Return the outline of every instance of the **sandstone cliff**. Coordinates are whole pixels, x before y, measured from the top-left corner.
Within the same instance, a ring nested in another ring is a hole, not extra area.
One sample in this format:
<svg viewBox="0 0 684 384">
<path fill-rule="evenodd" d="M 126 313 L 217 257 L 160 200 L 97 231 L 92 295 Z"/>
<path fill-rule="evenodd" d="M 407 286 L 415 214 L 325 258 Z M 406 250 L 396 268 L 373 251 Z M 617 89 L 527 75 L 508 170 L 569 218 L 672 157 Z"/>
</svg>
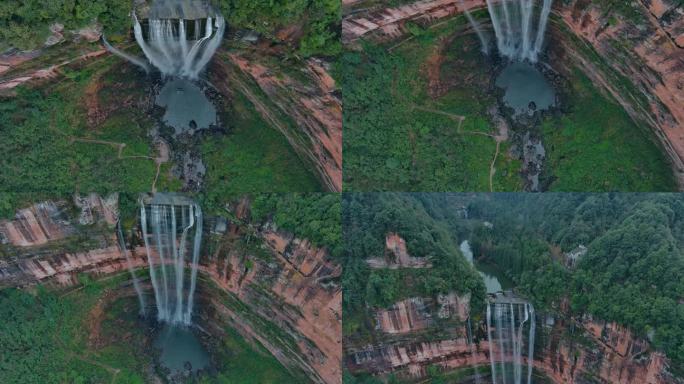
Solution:
<svg viewBox="0 0 684 384">
<path fill-rule="evenodd" d="M 223 236 L 205 234 L 205 250 L 212 248 L 214 252 L 201 255 L 199 270 L 201 282 L 198 287 L 198 300 L 206 303 L 198 308 L 199 323 L 215 332 L 223 332 L 222 327 L 231 327 L 246 339 L 261 344 L 286 367 L 305 374 L 311 381 L 317 383 L 338 384 L 342 382 L 341 361 L 342 357 L 341 318 L 342 293 L 338 282 L 342 268 L 331 260 L 326 250 L 314 246 L 308 241 L 273 229 L 272 223 L 256 227 L 248 223 L 249 213 L 245 200 L 235 206 L 235 215 L 246 223 L 231 223 Z M 70 286 L 78 283 L 78 275 L 83 273 L 98 276 L 127 271 L 127 258 L 116 245 L 80 252 L 44 251 L 33 255 L 0 261 L 0 287 L 37 285 Z M 127 253 L 134 268 L 148 268 L 148 256 L 145 247 L 141 245 L 141 235 L 137 230 Z M 97 211 L 107 206 L 100 198 L 87 197 L 88 204 L 78 199 L 82 207 Z M 46 234 L 39 225 L 31 225 L 35 233 Z M 153 249 L 150 256 L 155 264 L 161 262 Z M 117 243 L 112 229 L 110 243 Z M 152 289 L 149 283 L 143 281 L 145 289 Z M 45 238 L 44 244 L 53 240 Z"/>
<path fill-rule="evenodd" d="M 295 69 L 297 75 L 286 73 L 283 69 L 245 53 L 218 54 L 211 70 L 212 83 L 224 94 L 229 95 L 237 89 L 246 96 L 265 120 L 284 135 L 290 144 L 301 157 L 314 167 L 324 186 L 330 191 L 341 191 L 342 185 L 342 105 L 333 78 L 329 75 L 325 63 L 317 59 L 309 59 L 302 68 Z M 295 126 L 289 124 L 288 119 L 292 121 Z"/>
<path fill-rule="evenodd" d="M 669 368 L 669 360 L 661 353 L 650 349 L 647 341 L 634 337 L 630 331 L 616 324 L 597 321 L 589 317 L 577 322 L 558 317 L 537 314 L 538 325 L 533 364 L 536 369 L 542 372 L 556 383 L 566 383 L 585 384 L 598 382 L 616 384 L 683 384 L 684 379 L 674 377 Z M 377 334 L 375 340 L 385 340 L 369 345 L 356 345 L 352 342 L 345 343 L 345 365 L 352 372 L 395 373 L 405 377 L 418 379 L 426 376 L 428 366 L 434 365 L 446 370 L 461 369 L 468 366 L 484 366 L 482 371 L 488 374 L 491 352 L 495 361 L 501 361 L 497 342 L 490 348 L 484 323 L 476 324 L 473 331 L 478 341 L 470 346 L 468 342 L 466 325 L 454 325 L 450 336 L 428 340 L 416 333 L 425 329 L 417 327 L 412 329 L 413 337 L 406 333 L 402 340 Z M 571 336 L 569 329 L 574 329 Z"/>
</svg>

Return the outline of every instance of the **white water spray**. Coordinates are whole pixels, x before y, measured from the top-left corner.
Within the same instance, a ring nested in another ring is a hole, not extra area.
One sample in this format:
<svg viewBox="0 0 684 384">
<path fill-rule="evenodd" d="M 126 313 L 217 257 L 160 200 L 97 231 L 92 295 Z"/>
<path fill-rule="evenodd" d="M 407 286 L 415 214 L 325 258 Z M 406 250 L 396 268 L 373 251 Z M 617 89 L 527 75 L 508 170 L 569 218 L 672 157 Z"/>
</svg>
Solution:
<svg viewBox="0 0 684 384">
<path fill-rule="evenodd" d="M 181 19 L 148 19 L 147 40 L 145 38 L 142 25 L 133 11 L 134 31 L 135 38 L 149 61 L 164 75 L 196 79 L 219 47 L 221 43 L 225 29 L 225 19 L 219 15 L 215 18 L 207 17 L 203 34 L 200 38 L 201 23 L 198 19 L 194 21 L 195 34 L 189 37 L 187 20 Z"/>
<path fill-rule="evenodd" d="M 140 308 L 140 312 L 144 317 L 146 314 L 146 306 L 144 298 L 139 282 L 137 275 L 135 273 L 133 265 L 127 251 L 124 238 L 120 220 L 117 222 L 118 238 L 119 248 L 121 253 L 123 253 L 126 259 L 127 267 L 132 277 L 133 284 L 138 297 Z"/>
<path fill-rule="evenodd" d="M 106 49 L 112 53 L 136 65 L 143 69 L 146 73 L 150 73 L 150 67 L 146 62 L 141 59 L 137 57 L 120 50 L 112 46 L 106 39 L 103 34 L 102 39 L 103 43 Z"/>
<path fill-rule="evenodd" d="M 488 9 L 497 41 L 497 48 L 500 54 L 512 60 L 521 61 L 527 60 L 533 63 L 537 62 L 544 44 L 544 39 L 553 0 L 538 0 L 543 2 L 535 28 L 533 28 L 535 15 L 534 0 L 486 0 Z M 478 34 L 483 45 L 483 52 L 488 52 L 488 43 L 478 23 L 466 8 L 465 13 L 471 24 Z"/>
<path fill-rule="evenodd" d="M 488 303 L 487 308 L 487 316 L 488 338 L 490 349 L 490 357 L 492 377 L 492 384 L 504 384 L 508 383 L 519 384 L 523 383 L 522 347 L 524 342 L 524 328 L 529 323 L 527 376 L 527 383 L 531 384 L 533 364 L 535 328 L 534 307 L 528 303 L 511 302 L 509 303 Z M 494 342 L 498 342 L 499 360 L 495 361 Z M 495 332 L 497 340 L 492 339 L 492 316 L 494 316 Z M 512 366 L 512 371 L 507 372 L 506 366 Z"/>
<path fill-rule="evenodd" d="M 202 232 L 202 213 L 200 207 L 195 204 L 184 205 L 160 204 L 153 203 L 149 205 L 141 204 L 141 222 L 150 270 L 150 274 L 157 304 L 157 317 L 159 321 L 175 324 L 191 325 Z M 188 238 L 190 231 L 194 226 L 194 236 L 192 250 L 192 257 L 189 261 L 186 256 L 188 252 Z M 186 300 L 184 295 L 186 291 L 185 264 L 189 262 L 191 266 L 189 289 Z M 153 231 L 148 234 L 148 224 Z M 155 253 L 158 258 L 158 263 L 154 259 Z M 151 239 L 157 245 L 153 248 Z M 151 218 L 148 223 L 148 210 Z"/>
<path fill-rule="evenodd" d="M 482 51 L 485 55 L 489 55 L 489 42 L 481 27 L 479 23 L 472 15 L 469 10 L 465 5 L 463 0 L 461 0 L 460 3 L 468 20 L 475 31 L 481 43 Z M 467 209 L 465 212 L 466 220 L 467 218 Z"/>
</svg>

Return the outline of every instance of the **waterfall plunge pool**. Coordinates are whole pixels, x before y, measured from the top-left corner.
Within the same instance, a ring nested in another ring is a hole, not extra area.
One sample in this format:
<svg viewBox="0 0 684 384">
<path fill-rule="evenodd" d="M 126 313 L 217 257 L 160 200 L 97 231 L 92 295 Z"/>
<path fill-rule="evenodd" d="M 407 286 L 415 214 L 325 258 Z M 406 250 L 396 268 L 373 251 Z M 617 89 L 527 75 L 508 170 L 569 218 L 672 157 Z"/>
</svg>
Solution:
<svg viewBox="0 0 684 384">
<path fill-rule="evenodd" d="M 212 125 L 217 124 L 217 112 L 216 108 L 202 90 L 197 85 L 190 81 L 178 78 L 167 81 L 164 85 L 156 99 L 156 104 L 166 109 L 163 119 L 164 123 L 174 128 L 176 136 L 186 132 L 192 133 L 197 130 L 208 129 Z"/>
<path fill-rule="evenodd" d="M 556 94 L 554 89 L 541 72 L 533 65 L 523 62 L 512 62 L 500 73 L 496 80 L 496 85 L 505 90 L 504 101 L 507 106 L 514 109 L 514 116 L 531 115 L 536 111 L 540 111 L 545 110 L 555 105 Z"/>
<path fill-rule="evenodd" d="M 208 367 L 210 363 L 210 358 L 208 353 L 198 338 L 189 327 L 181 326 L 163 325 L 162 329 L 158 332 L 155 338 L 154 345 L 160 352 L 160 362 L 162 366 L 170 370 L 170 376 L 174 377 L 179 375 L 184 376 L 191 374 L 195 374 L 199 371 Z"/>
</svg>

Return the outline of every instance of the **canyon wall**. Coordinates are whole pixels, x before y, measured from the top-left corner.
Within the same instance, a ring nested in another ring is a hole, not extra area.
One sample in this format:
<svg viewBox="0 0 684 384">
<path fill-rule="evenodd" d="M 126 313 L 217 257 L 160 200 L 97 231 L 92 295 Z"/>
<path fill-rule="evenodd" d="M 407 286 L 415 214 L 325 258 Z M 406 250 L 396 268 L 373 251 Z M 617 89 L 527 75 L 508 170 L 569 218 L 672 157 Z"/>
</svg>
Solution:
<svg viewBox="0 0 684 384">
<path fill-rule="evenodd" d="M 312 246 L 308 241 L 295 238 L 288 234 L 265 228 L 260 234 L 269 253 L 274 259 L 270 260 L 229 248 L 224 255 L 207 258 L 209 262 L 202 264 L 202 270 L 218 287 L 234 295 L 253 312 L 275 324 L 294 339 L 296 346 L 280 345 L 273 340 L 265 339 L 254 329 L 259 327 L 252 321 L 244 317 L 237 322 L 248 337 L 256 338 L 286 366 L 293 364 L 293 360 L 317 383 L 341 383 L 341 372 L 340 363 L 342 354 L 341 331 L 341 306 L 342 292 L 336 280 L 340 277 L 341 267 L 330 260 L 326 251 Z M 213 303 L 221 306 L 235 318 L 237 313 L 218 303 Z"/>
<path fill-rule="evenodd" d="M 533 363 L 535 368 L 557 383 L 587 384 L 592 383 L 633 384 L 683 384 L 684 379 L 674 377 L 669 370 L 669 361 L 662 353 L 651 350 L 647 341 L 635 337 L 629 330 L 616 324 L 597 321 L 588 317 L 578 322 L 537 314 L 537 333 Z M 426 340 L 420 333 L 424 328 L 412 328 L 413 338 L 406 334 L 400 340 L 379 327 L 373 339 L 383 341 L 372 344 L 345 342 L 345 365 L 352 372 L 371 372 L 377 374 L 393 372 L 401 376 L 416 379 L 426 377 L 428 366 L 433 365 L 448 371 L 476 365 L 483 366 L 483 372 L 489 375 L 490 352 L 494 352 L 494 361 L 501 361 L 497 342 L 491 350 L 487 338 L 486 324 L 475 324 L 473 332 L 476 336 L 476 343 L 468 345 L 466 325 L 455 325 L 448 337 Z M 571 336 L 567 331 L 571 328 L 575 330 Z M 527 364 L 525 355 L 522 364 Z"/>
<path fill-rule="evenodd" d="M 554 39 L 564 44 L 568 54 L 580 63 L 587 66 L 586 73 L 610 92 L 634 119 L 649 124 L 671 159 L 680 187 L 684 189 L 684 9 L 673 0 L 643 0 L 634 3 L 641 18 L 628 18 L 615 12 L 609 12 L 586 0 L 573 0 L 555 8 L 554 12 L 574 35 L 580 37 L 584 43 L 590 45 L 607 63 L 611 69 L 630 81 L 636 89 L 636 93 L 625 94 L 625 90 L 604 75 L 589 59 L 578 54 L 576 49 L 562 38 Z"/>
<path fill-rule="evenodd" d="M 47 244 L 48 241 L 61 239 L 67 237 L 74 230 L 73 226 L 68 223 L 63 213 L 64 206 L 64 202 L 56 202 L 48 201 L 35 204 L 30 207 L 18 210 L 13 220 L 4 220 L 0 221 L 0 243 L 21 247 L 26 247 Z"/>
<path fill-rule="evenodd" d="M 248 340 L 257 341 L 284 365 L 295 371 L 301 371 L 315 383 L 341 384 L 342 345 L 341 340 L 341 305 L 342 293 L 338 282 L 342 268 L 330 259 L 326 250 L 313 246 L 310 242 L 276 230 L 271 223 L 255 229 L 250 225 L 231 223 L 219 241 L 215 253 L 201 255 L 199 270 L 202 283 L 198 288 L 198 299 L 208 305 L 197 305 L 198 316 L 216 332 L 225 332 L 221 327 L 227 324 Z M 103 276 L 128 270 L 126 258 L 116 245 L 79 252 L 64 252 L 52 249 L 35 249 L 26 256 L 0 261 L 0 288 L 15 286 L 23 287 L 39 284 L 55 286 L 70 286 L 78 283 L 78 275 L 84 273 Z M 146 268 L 148 264 L 146 248 L 140 244 L 127 251 L 134 268 Z M 85 212 L 97 211 L 108 205 L 99 198 L 86 197 L 78 200 Z M 236 216 L 244 220 L 249 214 L 243 203 L 236 206 Z M 41 226 L 31 225 L 31 237 L 44 233 Z M 254 247 L 245 247 L 243 239 L 249 235 Z M 204 249 L 211 248 L 209 237 L 205 235 Z M 112 229 L 109 243 L 116 244 L 116 238 Z M 151 255 L 153 262 L 160 263 L 154 250 Z M 142 242 L 138 232 L 133 242 Z M 41 245 L 45 246 L 53 239 L 46 239 Z M 106 220 L 108 216 L 103 210 L 102 217 Z M 21 245 L 8 245 L 18 249 Z"/>
<path fill-rule="evenodd" d="M 292 69 L 296 74 L 288 74 L 282 69 L 247 54 L 234 52 L 229 54 L 219 54 L 210 70 L 212 81 L 224 95 L 230 95 L 236 89 L 246 96 L 265 121 L 283 134 L 297 153 L 315 168 L 316 174 L 328 190 L 338 192 L 342 190 L 342 103 L 334 80 L 329 74 L 326 62 L 316 59 L 308 59 L 302 67 Z"/>
</svg>

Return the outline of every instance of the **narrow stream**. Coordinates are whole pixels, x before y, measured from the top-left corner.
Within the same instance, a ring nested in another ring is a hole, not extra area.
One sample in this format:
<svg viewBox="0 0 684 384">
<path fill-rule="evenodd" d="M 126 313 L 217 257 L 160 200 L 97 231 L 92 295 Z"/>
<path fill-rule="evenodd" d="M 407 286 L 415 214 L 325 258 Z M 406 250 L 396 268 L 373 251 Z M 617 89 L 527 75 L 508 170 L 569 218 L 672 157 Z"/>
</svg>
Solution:
<svg viewBox="0 0 684 384">
<path fill-rule="evenodd" d="M 482 277 L 486 287 L 487 293 L 495 293 L 510 289 L 514 286 L 513 282 L 504 275 L 495 265 L 479 262 L 474 259 L 471 247 L 467 239 L 460 244 L 460 249 L 462 253 L 471 264 L 472 264 Z"/>
</svg>

